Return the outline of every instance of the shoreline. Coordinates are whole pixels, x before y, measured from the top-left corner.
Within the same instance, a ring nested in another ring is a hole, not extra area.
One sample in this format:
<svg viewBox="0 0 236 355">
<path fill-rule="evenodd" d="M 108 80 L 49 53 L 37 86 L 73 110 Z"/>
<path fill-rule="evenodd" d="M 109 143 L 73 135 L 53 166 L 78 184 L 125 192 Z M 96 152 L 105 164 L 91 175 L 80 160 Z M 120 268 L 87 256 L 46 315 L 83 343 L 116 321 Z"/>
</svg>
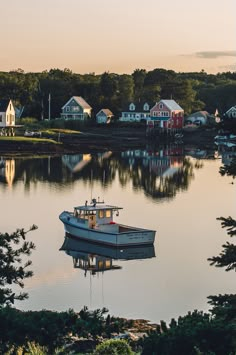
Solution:
<svg viewBox="0 0 236 355">
<path fill-rule="evenodd" d="M 161 145 L 173 144 L 184 145 L 192 145 L 203 148 L 209 148 L 213 146 L 214 142 L 214 138 L 217 133 L 217 129 L 191 128 L 187 128 L 183 130 L 184 137 L 179 141 L 174 140 L 173 137 L 163 137 L 157 136 L 147 137 L 144 130 L 134 131 L 134 129 L 127 129 L 116 131 L 117 132 L 112 131 L 108 134 L 109 130 L 107 130 L 106 134 L 101 134 L 98 130 L 94 132 L 93 130 L 76 135 L 72 135 L 68 134 L 61 138 L 59 142 L 52 143 L 29 140 L 29 141 L 0 140 L 0 155 L 4 156 L 9 155 L 19 156 L 26 155 L 55 155 L 83 153 L 91 152 L 104 152 L 110 150 L 115 151 L 119 151 L 131 149 L 146 149 L 147 145 L 150 147 L 156 148 Z"/>
</svg>

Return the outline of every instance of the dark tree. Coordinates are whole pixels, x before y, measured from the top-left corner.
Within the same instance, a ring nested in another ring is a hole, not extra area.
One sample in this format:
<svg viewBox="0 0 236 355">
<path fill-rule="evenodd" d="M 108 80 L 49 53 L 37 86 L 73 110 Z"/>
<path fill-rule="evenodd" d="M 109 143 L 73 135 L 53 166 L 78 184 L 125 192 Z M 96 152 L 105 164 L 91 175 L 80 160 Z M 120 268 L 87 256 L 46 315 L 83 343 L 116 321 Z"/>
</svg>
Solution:
<svg viewBox="0 0 236 355">
<path fill-rule="evenodd" d="M 30 231 L 37 229 L 37 228 L 34 224 L 27 232 L 23 229 L 17 229 L 13 234 L 3 233 L 5 234 L 0 233 L 0 309 L 5 306 L 13 304 L 15 300 L 25 300 L 28 296 L 26 292 L 20 292 L 19 294 L 15 294 L 12 290 L 10 285 L 17 284 L 20 288 L 24 288 L 24 279 L 31 277 L 34 273 L 27 268 L 32 264 L 30 260 L 23 262 L 24 256 L 29 256 L 31 252 L 35 247 L 33 243 L 25 240 L 26 234 Z"/>
<path fill-rule="evenodd" d="M 219 256 L 214 256 L 208 259 L 210 261 L 210 265 L 213 265 L 217 267 L 225 267 L 226 271 L 235 270 L 236 272 L 236 245 L 232 244 L 233 243 L 226 242 L 227 243 L 222 246 L 223 248 Z M 236 220 L 235 220 L 231 217 L 226 218 L 222 217 L 221 217 L 217 219 L 220 220 L 222 228 L 226 228 L 227 230 L 227 234 L 231 237 L 236 235 Z"/>
</svg>

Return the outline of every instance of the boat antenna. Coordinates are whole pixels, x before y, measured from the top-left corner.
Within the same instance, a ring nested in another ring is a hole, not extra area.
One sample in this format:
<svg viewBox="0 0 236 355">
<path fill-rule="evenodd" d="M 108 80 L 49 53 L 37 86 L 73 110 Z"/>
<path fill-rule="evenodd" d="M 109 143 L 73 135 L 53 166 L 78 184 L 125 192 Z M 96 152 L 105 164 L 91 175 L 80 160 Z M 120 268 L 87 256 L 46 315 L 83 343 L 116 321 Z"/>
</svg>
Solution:
<svg viewBox="0 0 236 355">
<path fill-rule="evenodd" d="M 103 194 L 104 194 L 105 186 L 105 180 L 106 172 L 104 168 L 103 172 L 102 183 L 102 188 L 103 192 L 102 190 Z M 104 201 L 104 195 L 103 198 L 102 200 Z"/>
</svg>

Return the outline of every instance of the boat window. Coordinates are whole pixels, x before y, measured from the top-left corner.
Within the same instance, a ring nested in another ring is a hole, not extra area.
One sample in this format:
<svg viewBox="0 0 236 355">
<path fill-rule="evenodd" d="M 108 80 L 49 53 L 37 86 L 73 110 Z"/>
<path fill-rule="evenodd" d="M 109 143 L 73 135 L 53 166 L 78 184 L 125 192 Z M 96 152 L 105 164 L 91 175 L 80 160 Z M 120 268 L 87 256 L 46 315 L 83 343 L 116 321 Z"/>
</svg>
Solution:
<svg viewBox="0 0 236 355">
<path fill-rule="evenodd" d="M 104 212 L 105 211 L 101 210 L 99 212 L 99 218 L 103 218 L 104 216 Z"/>
<path fill-rule="evenodd" d="M 109 218 L 111 217 L 111 210 L 106 210 L 106 217 Z"/>
</svg>

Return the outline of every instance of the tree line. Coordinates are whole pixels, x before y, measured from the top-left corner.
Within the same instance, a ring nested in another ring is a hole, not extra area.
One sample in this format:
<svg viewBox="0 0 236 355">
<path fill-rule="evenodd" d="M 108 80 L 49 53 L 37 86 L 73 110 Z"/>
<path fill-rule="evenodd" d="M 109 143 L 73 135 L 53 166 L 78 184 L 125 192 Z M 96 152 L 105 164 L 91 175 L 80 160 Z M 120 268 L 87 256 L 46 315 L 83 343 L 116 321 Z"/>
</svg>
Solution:
<svg viewBox="0 0 236 355">
<path fill-rule="evenodd" d="M 47 119 L 49 112 L 49 96 L 50 98 L 50 114 L 51 118 L 59 118 L 62 106 L 73 96 L 82 96 L 90 105 L 93 109 L 93 115 L 97 113 L 101 108 L 109 108 L 114 114 L 118 118 L 120 113 L 129 102 L 146 102 L 153 104 L 161 99 L 174 99 L 184 110 L 186 114 L 201 110 L 205 110 L 213 114 L 217 108 L 221 116 L 232 106 L 236 104 L 235 100 L 236 84 L 236 72 L 227 72 L 215 74 L 208 74 L 204 71 L 186 73 L 158 68 L 150 71 L 143 69 L 137 69 L 131 74 L 120 74 L 105 72 L 101 74 L 90 73 L 86 74 L 77 74 L 68 69 L 61 70 L 55 69 L 38 73 L 25 73 L 23 70 L 19 69 L 8 72 L 0 72 L 0 99 L 12 99 L 16 107 L 24 107 L 23 117 L 33 117 L 39 120 Z"/>
</svg>

